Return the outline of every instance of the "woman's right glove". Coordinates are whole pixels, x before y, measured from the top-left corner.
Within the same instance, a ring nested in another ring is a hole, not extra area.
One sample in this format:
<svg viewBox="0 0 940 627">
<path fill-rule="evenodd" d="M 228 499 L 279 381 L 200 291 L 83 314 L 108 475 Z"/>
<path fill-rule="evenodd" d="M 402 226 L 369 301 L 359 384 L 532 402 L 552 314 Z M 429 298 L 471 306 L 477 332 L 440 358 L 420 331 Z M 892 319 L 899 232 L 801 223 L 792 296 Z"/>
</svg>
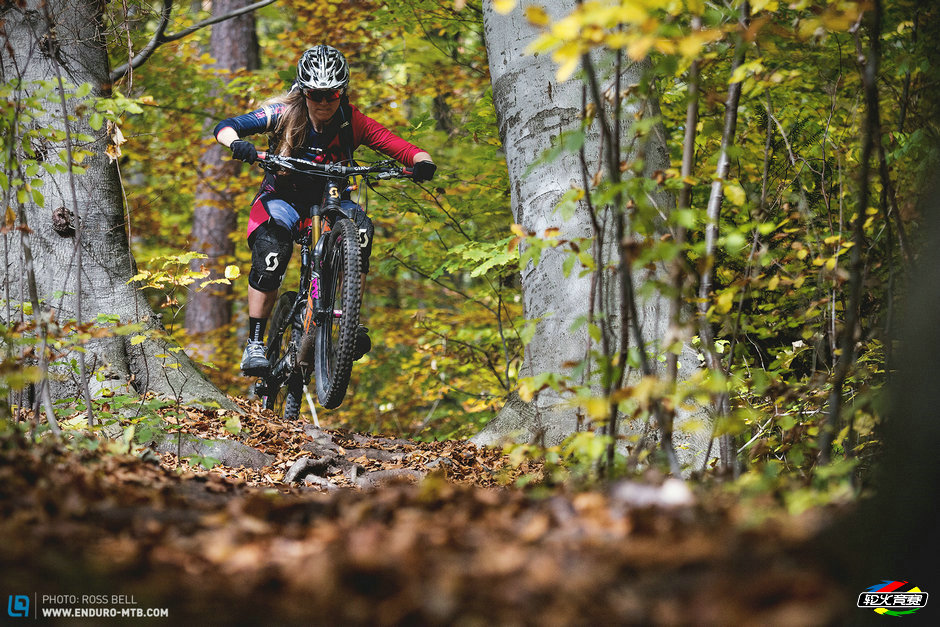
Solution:
<svg viewBox="0 0 940 627">
<path fill-rule="evenodd" d="M 232 151 L 234 158 L 251 164 L 257 160 L 258 154 L 256 147 L 249 141 L 241 139 L 237 139 L 231 143 L 229 147 Z"/>
</svg>

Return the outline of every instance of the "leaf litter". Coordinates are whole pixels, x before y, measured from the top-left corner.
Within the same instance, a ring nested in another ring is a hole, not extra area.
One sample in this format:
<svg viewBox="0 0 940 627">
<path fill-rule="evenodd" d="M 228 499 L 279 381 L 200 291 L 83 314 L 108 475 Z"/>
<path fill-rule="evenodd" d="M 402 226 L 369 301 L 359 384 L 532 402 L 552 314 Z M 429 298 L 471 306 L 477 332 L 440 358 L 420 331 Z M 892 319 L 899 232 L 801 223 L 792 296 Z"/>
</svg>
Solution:
<svg viewBox="0 0 940 627">
<path fill-rule="evenodd" d="M 135 456 L 68 450 L 50 443 L 30 444 L 10 433 L 0 439 L 0 580 L 5 590 L 53 594 L 132 594 L 143 607 L 167 607 L 172 621 L 235 624 L 663 624 L 832 624 L 842 621 L 854 595 L 838 583 L 815 539 L 827 518 L 771 516 L 758 526 L 736 501 L 714 490 L 692 492 L 680 480 L 657 477 L 620 482 L 603 489 L 577 491 L 561 486 L 532 490 L 509 487 L 521 475 L 541 472 L 535 463 L 516 469 L 501 452 L 458 441 L 429 443 L 313 428 L 302 421 L 287 422 L 247 405 L 238 435 L 224 431 L 226 416 L 207 410 L 188 410 L 179 424 L 198 437 L 235 438 L 276 458 L 270 467 L 259 469 L 216 467 L 207 472 L 171 455 Z M 294 468 L 301 468 L 289 484 L 281 480 Z"/>
</svg>

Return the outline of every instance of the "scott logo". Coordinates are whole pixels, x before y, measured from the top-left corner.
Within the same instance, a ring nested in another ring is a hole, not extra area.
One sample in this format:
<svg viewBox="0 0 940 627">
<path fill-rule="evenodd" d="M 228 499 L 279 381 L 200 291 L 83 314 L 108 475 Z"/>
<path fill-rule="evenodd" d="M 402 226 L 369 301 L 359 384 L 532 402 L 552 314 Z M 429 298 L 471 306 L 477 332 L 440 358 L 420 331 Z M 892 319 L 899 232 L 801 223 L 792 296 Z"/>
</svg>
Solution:
<svg viewBox="0 0 940 627">
<path fill-rule="evenodd" d="M 276 270 L 279 264 L 278 256 L 278 252 L 271 252 L 265 257 L 266 267 L 266 271 L 272 271 Z"/>
<path fill-rule="evenodd" d="M 21 618 L 27 618 L 29 615 L 30 600 L 28 596 L 22 595 L 10 595 L 8 599 L 8 614 L 10 617 Z"/>
</svg>

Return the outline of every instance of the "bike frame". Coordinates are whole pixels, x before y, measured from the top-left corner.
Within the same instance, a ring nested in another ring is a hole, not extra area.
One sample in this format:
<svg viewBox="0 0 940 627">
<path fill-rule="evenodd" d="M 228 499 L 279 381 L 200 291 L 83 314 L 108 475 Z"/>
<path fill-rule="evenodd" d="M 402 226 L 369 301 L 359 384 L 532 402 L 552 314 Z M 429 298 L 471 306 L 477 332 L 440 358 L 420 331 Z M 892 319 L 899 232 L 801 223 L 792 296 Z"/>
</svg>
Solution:
<svg viewBox="0 0 940 627">
<path fill-rule="evenodd" d="M 371 176 L 378 179 L 407 178 L 411 173 L 399 167 L 391 167 L 389 162 L 368 166 L 344 166 L 337 164 L 323 164 L 301 159 L 295 159 L 259 153 L 259 159 L 265 169 L 284 169 L 303 174 L 325 177 L 326 181 L 321 202 L 311 208 L 311 222 L 297 239 L 301 249 L 301 272 L 297 295 L 287 318 L 279 328 L 270 330 L 279 343 L 283 341 L 284 333 L 289 333 L 292 325 L 301 333 L 301 342 L 313 342 L 315 327 L 322 325 L 331 317 L 338 317 L 343 314 L 332 310 L 333 276 L 323 276 L 322 267 L 327 229 L 324 231 L 324 220 L 327 226 L 340 218 L 353 219 L 342 206 L 342 193 L 349 188 L 349 176 Z M 297 357 L 302 347 L 292 343 L 272 367 L 270 374 L 263 378 L 265 389 L 278 390 L 298 368 Z M 304 314 L 301 320 L 301 310 Z"/>
</svg>

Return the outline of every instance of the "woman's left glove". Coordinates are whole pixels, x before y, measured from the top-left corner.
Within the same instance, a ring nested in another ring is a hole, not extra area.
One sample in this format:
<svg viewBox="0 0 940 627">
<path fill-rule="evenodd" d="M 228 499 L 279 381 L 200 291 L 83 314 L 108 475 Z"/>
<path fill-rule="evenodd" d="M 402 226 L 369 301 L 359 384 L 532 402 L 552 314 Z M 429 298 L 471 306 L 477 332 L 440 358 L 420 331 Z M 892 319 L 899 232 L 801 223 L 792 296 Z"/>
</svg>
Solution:
<svg viewBox="0 0 940 627">
<path fill-rule="evenodd" d="M 256 147 L 249 141 L 241 139 L 237 139 L 231 143 L 229 147 L 232 151 L 233 157 L 250 164 L 254 163 L 258 157 L 258 153 Z"/>
<path fill-rule="evenodd" d="M 412 169 L 413 171 L 412 177 L 413 181 L 418 182 L 428 181 L 432 180 L 436 171 L 436 165 L 431 161 L 421 161 L 415 162 Z"/>
</svg>

